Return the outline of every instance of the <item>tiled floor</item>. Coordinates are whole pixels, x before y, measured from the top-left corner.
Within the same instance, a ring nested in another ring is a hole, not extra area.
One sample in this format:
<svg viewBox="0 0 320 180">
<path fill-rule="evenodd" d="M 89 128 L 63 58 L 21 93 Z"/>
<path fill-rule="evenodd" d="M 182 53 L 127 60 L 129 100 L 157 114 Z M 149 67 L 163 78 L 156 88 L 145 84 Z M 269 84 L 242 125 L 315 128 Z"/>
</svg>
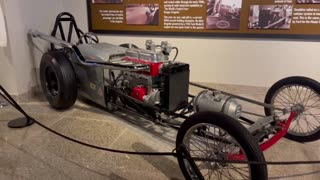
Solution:
<svg viewBox="0 0 320 180">
<path fill-rule="evenodd" d="M 111 153 L 93 149 L 76 144 L 65 140 L 45 130 L 37 125 L 22 129 L 8 129 L 7 122 L 22 116 L 10 106 L 0 109 L 0 180 L 21 179 L 78 179 L 160 179 L 183 179 L 178 165 L 174 157 L 159 157 L 124 155 Z M 134 117 L 121 114 L 113 115 L 89 102 L 78 101 L 74 107 L 66 111 L 58 111 L 51 109 L 47 102 L 42 99 L 20 100 L 21 105 L 31 116 L 50 127 L 62 133 L 88 143 L 111 148 L 133 151 L 171 151 L 174 147 L 176 131 L 159 126 L 138 117 Z M 264 153 L 268 161 L 320 160 L 320 141 L 303 144 L 299 144 L 282 138 L 279 143 Z M 301 166 L 268 166 L 270 179 L 320 179 L 320 165 L 305 165 Z M 262 101 L 266 92 L 266 88 L 209 84 L 211 86 L 222 90 Z M 246 104 L 248 109 L 258 112 L 262 110 Z M 200 89 L 192 88 L 191 92 L 196 93 Z"/>
</svg>

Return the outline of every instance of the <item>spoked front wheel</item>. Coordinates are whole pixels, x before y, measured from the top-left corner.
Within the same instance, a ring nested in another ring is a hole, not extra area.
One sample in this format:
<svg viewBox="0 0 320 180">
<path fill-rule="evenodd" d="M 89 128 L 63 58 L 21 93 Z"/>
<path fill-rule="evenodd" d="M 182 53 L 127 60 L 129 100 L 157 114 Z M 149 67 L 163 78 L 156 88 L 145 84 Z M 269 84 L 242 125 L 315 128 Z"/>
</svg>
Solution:
<svg viewBox="0 0 320 180">
<path fill-rule="evenodd" d="M 296 76 L 297 77 L 291 77 L 285 78 L 275 83 L 269 90 L 265 98 L 265 103 L 273 105 L 278 108 L 282 109 L 286 109 L 290 110 L 291 107 L 296 106 L 301 107 L 303 111 L 294 119 L 290 125 L 289 129 L 286 136 L 289 139 L 300 142 L 306 142 L 318 140 L 320 137 L 320 86 L 319 82 L 309 78 Z M 279 119 L 286 119 L 288 115 L 281 113 L 283 111 L 266 108 L 265 109 L 266 116 L 275 115 L 279 117 Z"/>
<path fill-rule="evenodd" d="M 221 113 L 205 112 L 194 114 L 182 124 L 178 132 L 176 144 L 177 148 L 177 156 L 180 168 L 186 179 L 258 179 L 262 180 L 268 178 L 266 165 L 241 164 L 222 162 L 225 160 L 256 161 L 265 162 L 264 156 L 258 144 L 251 135 L 247 129 L 234 119 Z M 220 161 L 197 161 L 196 158 L 214 159 Z"/>
</svg>

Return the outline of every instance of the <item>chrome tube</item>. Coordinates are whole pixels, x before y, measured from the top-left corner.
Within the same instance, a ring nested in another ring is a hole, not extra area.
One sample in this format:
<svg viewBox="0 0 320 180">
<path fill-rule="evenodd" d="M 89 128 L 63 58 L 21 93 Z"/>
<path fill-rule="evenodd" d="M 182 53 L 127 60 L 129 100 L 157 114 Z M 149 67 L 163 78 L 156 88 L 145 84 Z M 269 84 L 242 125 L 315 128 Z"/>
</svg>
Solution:
<svg viewBox="0 0 320 180">
<path fill-rule="evenodd" d="M 45 40 L 58 46 L 64 47 L 67 48 L 73 48 L 74 44 L 64 41 L 54 37 L 40 32 L 36 30 L 32 30 L 29 33 L 32 37 L 37 38 L 41 38 L 39 39 Z"/>
</svg>

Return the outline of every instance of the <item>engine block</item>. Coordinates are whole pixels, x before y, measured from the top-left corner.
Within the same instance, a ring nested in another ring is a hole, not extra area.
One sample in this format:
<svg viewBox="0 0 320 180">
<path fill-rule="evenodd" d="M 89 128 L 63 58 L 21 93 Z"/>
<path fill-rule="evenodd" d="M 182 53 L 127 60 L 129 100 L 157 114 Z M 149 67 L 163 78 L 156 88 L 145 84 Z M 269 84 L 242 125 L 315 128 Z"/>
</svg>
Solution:
<svg viewBox="0 0 320 180">
<path fill-rule="evenodd" d="M 134 61 L 136 63 L 146 64 L 150 66 L 150 72 L 137 72 L 123 71 L 123 81 L 126 88 L 131 90 L 130 96 L 150 105 L 156 105 L 168 111 L 174 111 L 184 106 L 188 103 L 189 79 L 189 65 L 184 63 L 178 62 L 173 62 L 167 61 L 163 53 L 150 50 L 138 49 L 134 49 L 132 48 L 127 50 L 126 57 L 123 58 L 123 60 L 130 62 Z"/>
</svg>

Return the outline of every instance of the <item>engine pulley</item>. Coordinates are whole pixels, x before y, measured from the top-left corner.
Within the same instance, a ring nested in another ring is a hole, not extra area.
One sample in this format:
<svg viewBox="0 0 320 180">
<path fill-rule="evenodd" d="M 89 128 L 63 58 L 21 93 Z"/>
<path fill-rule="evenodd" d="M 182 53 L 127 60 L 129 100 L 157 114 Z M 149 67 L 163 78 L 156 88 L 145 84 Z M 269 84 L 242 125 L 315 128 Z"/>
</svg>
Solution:
<svg viewBox="0 0 320 180">
<path fill-rule="evenodd" d="M 131 93 L 131 97 L 132 97 L 141 101 L 143 101 L 144 96 L 147 95 L 147 88 L 143 86 L 137 86 L 135 87 L 134 87 Z"/>
</svg>

